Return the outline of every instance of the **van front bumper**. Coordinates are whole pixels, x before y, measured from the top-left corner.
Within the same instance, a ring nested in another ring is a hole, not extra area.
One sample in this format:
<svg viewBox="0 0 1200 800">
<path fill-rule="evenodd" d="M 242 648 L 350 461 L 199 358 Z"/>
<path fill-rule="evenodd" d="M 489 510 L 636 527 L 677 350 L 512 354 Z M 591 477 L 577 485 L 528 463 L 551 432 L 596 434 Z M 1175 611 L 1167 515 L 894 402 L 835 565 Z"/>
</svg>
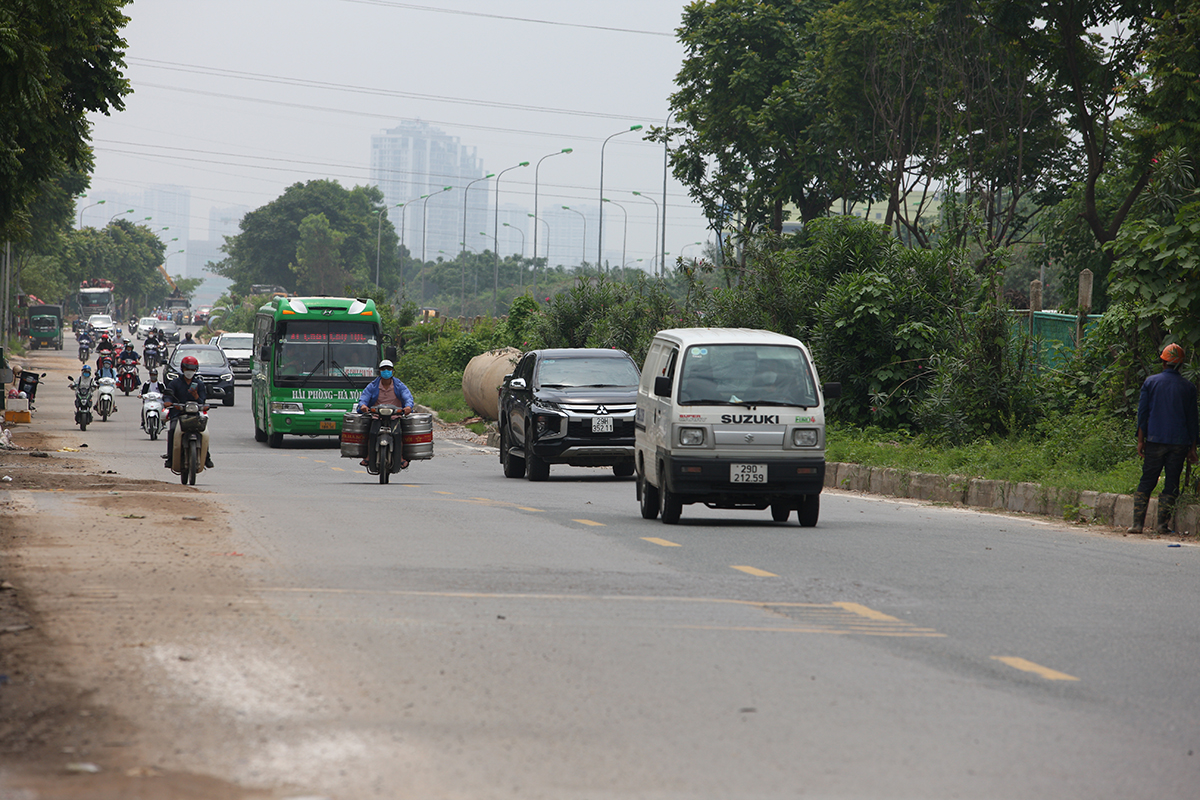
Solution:
<svg viewBox="0 0 1200 800">
<path fill-rule="evenodd" d="M 740 458 L 701 458 L 663 454 L 665 474 L 659 479 L 665 481 L 666 487 L 684 503 L 703 503 L 721 507 L 765 506 L 777 503 L 799 502 L 804 497 L 819 494 L 824 486 L 826 461 L 823 457 L 772 459 L 748 455 Z M 736 483 L 731 480 L 735 464 L 755 464 L 766 465 L 766 481 L 758 483 Z"/>
</svg>

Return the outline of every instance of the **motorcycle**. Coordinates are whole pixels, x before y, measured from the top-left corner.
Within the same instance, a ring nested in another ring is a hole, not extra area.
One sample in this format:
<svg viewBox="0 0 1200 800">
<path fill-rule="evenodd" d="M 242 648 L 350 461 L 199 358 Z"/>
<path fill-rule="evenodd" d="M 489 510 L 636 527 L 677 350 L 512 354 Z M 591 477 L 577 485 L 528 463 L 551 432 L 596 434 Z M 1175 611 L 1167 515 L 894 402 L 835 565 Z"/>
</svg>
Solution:
<svg viewBox="0 0 1200 800">
<path fill-rule="evenodd" d="M 137 318 L 135 317 L 129 320 L 128 326 L 128 330 L 131 336 L 136 333 L 137 325 Z"/>
<path fill-rule="evenodd" d="M 142 429 L 148 433 L 151 440 L 157 440 L 159 433 L 162 429 L 165 413 L 162 393 L 157 392 L 148 392 L 142 396 Z"/>
<path fill-rule="evenodd" d="M 100 415 L 102 421 L 107 421 L 107 417 L 116 412 L 115 393 L 115 387 L 116 381 L 110 377 L 102 377 L 97 380 L 98 386 L 98 396 L 95 403 L 96 412 Z"/>
<path fill-rule="evenodd" d="M 391 475 L 401 470 L 402 455 L 397 451 L 402 449 L 403 440 L 402 425 L 402 409 L 387 405 L 382 405 L 371 409 L 370 418 L 379 420 L 379 429 L 375 436 L 375 458 L 373 463 L 368 463 L 367 470 L 369 474 L 378 474 L 380 484 L 388 484 Z"/>
<path fill-rule="evenodd" d="M 209 406 L 194 402 L 182 403 L 183 413 L 179 416 L 171 451 L 172 456 L 170 467 L 173 473 L 180 475 L 181 483 L 185 485 L 194 485 L 197 473 L 204 471 L 208 454 L 209 438 L 207 426 Z"/>
<path fill-rule="evenodd" d="M 137 389 L 140 381 L 137 370 L 137 365 L 133 362 L 123 361 L 118 365 L 117 372 L 117 380 L 119 388 L 126 396 Z"/>
<path fill-rule="evenodd" d="M 71 385 L 75 390 L 75 423 L 79 425 L 81 431 L 86 431 L 87 427 L 92 421 L 92 397 L 96 386 L 92 379 L 76 382 L 73 378 L 69 378 Z"/>
<path fill-rule="evenodd" d="M 90 357 L 91 350 L 89 344 L 85 343 L 81 343 L 79 346 L 79 352 L 78 357 L 81 363 L 87 363 Z"/>
<path fill-rule="evenodd" d="M 145 364 L 148 369 L 156 369 L 159 365 L 159 349 L 157 345 L 148 343 L 145 347 L 143 356 Z"/>
</svg>

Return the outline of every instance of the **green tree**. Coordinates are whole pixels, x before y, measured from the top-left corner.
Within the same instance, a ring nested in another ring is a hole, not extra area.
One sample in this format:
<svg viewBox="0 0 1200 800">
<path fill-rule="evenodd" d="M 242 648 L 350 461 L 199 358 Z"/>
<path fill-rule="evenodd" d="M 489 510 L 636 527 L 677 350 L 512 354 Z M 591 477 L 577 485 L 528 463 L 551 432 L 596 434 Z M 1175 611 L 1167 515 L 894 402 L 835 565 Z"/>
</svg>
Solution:
<svg viewBox="0 0 1200 800">
<path fill-rule="evenodd" d="M 684 140 L 670 152 L 673 172 L 702 206 L 708 219 L 719 225 L 739 215 L 743 230 L 763 225 L 778 233 L 783 223 L 785 203 L 794 203 L 805 220 L 826 212 L 832 195 L 819 165 L 805 146 L 806 107 L 785 100 L 794 90 L 788 82 L 803 53 L 806 22 L 827 3 L 811 0 L 697 0 L 685 8 L 682 25 L 677 33 L 687 52 L 669 103 L 679 128 L 656 131 L 651 138 L 682 134 Z"/>
<path fill-rule="evenodd" d="M 379 230 L 383 199 L 378 187 L 362 186 L 347 190 L 334 180 L 316 180 L 290 185 L 279 198 L 247 214 L 241 221 L 239 233 L 227 239 L 223 249 L 227 257 L 213 266 L 213 271 L 232 280 L 237 293 L 246 295 L 253 284 L 280 285 L 294 291 L 300 286 L 300 277 L 292 268 L 299 252 L 301 224 L 311 215 L 324 215 L 331 230 L 344 236 L 339 245 L 341 267 L 347 275 L 346 283 L 364 291 L 374 283 L 378 231 L 381 285 L 393 291 L 400 283 L 396 232 L 385 217 Z"/>
<path fill-rule="evenodd" d="M 291 266 L 297 277 L 297 284 L 301 293 L 323 295 L 337 295 L 345 291 L 347 275 L 342 266 L 340 247 L 346 238 L 346 234 L 332 230 L 324 213 L 308 215 L 300 224 L 296 260 Z"/>
<path fill-rule="evenodd" d="M 92 160 L 88 114 L 123 110 L 123 99 L 131 90 L 122 73 L 125 42 L 118 33 L 129 20 L 121 11 L 129 0 L 6 0 L 0 7 L 0 234 L 12 239 L 32 221 L 26 209 L 41 185 L 69 171 L 90 172 Z"/>
<path fill-rule="evenodd" d="M 162 297 L 166 291 L 166 283 L 157 267 L 162 263 L 165 246 L 149 228 L 118 218 L 103 229 L 87 228 L 69 233 L 63 258 L 66 272 L 72 286 L 77 287 L 84 278 L 104 278 L 114 282 L 118 299 L 130 299 L 137 303 L 148 297 Z"/>
</svg>

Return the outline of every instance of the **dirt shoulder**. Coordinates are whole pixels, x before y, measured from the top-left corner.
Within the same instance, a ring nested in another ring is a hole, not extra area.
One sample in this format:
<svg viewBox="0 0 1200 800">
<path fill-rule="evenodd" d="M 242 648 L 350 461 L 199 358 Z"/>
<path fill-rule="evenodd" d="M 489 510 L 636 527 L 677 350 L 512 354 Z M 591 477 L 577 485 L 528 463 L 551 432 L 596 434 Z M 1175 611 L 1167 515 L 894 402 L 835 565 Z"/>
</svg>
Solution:
<svg viewBox="0 0 1200 800">
<path fill-rule="evenodd" d="M 198 490 L 166 482 L 128 479 L 107 471 L 88 458 L 76 438 L 58 439 L 26 426 L 15 426 L 13 440 L 23 450 L 0 450 L 0 644 L 0 798 L 7 800 L 97 800 L 210 798 L 214 800 L 255 800 L 280 796 L 278 792 L 249 789 L 175 768 L 171 747 L 123 711 L 151 704 L 139 667 L 153 643 L 172 640 L 207 600 L 243 594 L 231 553 L 227 555 L 227 526 L 218 503 Z M 187 495 L 186 516 L 180 514 L 180 494 Z"/>
</svg>

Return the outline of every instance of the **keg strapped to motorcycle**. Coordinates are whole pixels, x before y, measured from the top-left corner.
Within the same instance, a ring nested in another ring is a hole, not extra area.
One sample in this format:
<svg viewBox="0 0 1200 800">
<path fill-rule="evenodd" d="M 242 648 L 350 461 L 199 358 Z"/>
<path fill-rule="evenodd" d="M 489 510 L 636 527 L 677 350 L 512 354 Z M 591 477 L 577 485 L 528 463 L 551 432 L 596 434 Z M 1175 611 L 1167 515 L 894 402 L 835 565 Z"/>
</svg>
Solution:
<svg viewBox="0 0 1200 800">
<path fill-rule="evenodd" d="M 400 409 L 387 405 L 378 407 L 370 414 L 347 413 L 344 417 L 340 437 L 340 454 L 342 458 L 366 459 L 368 455 L 371 424 L 374 418 L 380 421 L 379 429 L 376 435 L 375 462 L 367 465 L 368 474 L 379 475 L 380 483 L 385 484 L 389 482 L 390 475 L 400 471 L 402 461 L 427 460 L 433 458 L 432 414 L 426 413 L 400 414 Z M 397 426 L 400 433 L 400 448 L 395 447 Z"/>
</svg>

